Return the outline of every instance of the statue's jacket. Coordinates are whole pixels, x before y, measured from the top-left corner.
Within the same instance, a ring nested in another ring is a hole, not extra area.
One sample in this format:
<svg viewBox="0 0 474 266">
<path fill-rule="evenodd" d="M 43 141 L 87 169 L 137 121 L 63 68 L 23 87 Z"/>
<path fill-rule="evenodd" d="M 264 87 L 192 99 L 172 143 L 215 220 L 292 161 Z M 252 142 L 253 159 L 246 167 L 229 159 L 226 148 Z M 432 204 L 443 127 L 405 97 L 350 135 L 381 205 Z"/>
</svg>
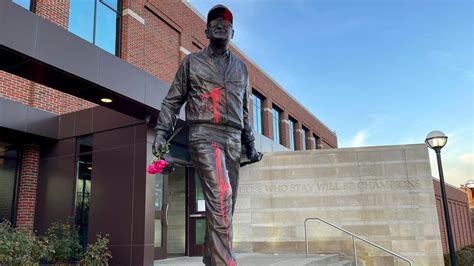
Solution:
<svg viewBox="0 0 474 266">
<path fill-rule="evenodd" d="M 207 125 L 216 127 L 235 132 L 241 132 L 242 136 L 242 144 L 248 143 L 254 141 L 254 137 L 250 125 L 248 115 L 249 80 L 246 64 L 229 51 L 229 59 L 228 66 L 224 75 L 220 73 L 211 56 L 209 48 L 204 48 L 198 52 L 189 54 L 185 57 L 178 70 L 166 98 L 162 101 L 161 111 L 158 117 L 156 129 L 158 134 L 169 135 L 172 131 L 179 112 L 182 105 L 186 102 L 185 113 L 187 123 L 191 125 Z"/>
</svg>

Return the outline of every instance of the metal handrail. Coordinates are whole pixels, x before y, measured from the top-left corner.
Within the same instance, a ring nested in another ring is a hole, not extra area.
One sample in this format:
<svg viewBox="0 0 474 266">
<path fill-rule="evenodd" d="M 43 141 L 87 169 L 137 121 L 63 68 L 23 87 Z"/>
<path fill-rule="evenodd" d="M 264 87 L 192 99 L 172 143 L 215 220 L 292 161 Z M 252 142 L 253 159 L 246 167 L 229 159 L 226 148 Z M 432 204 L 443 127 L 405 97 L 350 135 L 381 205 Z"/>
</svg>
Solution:
<svg viewBox="0 0 474 266">
<path fill-rule="evenodd" d="M 306 218 L 304 222 L 305 237 L 306 249 L 306 258 L 308 258 L 308 250 L 309 248 L 307 236 L 307 221 L 310 220 L 318 220 L 343 232 L 348 234 L 352 236 L 355 264 L 356 266 L 358 265 L 357 258 L 357 252 L 355 242 L 355 238 L 356 238 L 375 247 L 380 249 L 409 263 L 410 266 L 412 266 L 412 262 L 406 258 L 385 248 L 354 234 L 338 226 L 324 220 L 320 218 L 312 217 L 314 218 Z"/>
</svg>

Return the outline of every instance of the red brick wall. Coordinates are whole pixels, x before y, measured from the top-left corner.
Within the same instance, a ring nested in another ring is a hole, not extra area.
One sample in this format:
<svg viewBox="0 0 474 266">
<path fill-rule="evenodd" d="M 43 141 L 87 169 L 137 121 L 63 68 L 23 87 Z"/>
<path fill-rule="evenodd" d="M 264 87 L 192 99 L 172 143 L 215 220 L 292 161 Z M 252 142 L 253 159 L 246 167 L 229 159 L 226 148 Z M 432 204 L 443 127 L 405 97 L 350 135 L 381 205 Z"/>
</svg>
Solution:
<svg viewBox="0 0 474 266">
<path fill-rule="evenodd" d="M 154 76 L 168 83 L 171 83 L 181 60 L 181 54 L 179 50 L 180 44 L 180 34 L 179 30 L 170 25 L 158 14 L 146 9 L 145 18 L 146 23 L 145 26 L 145 70 Z"/>
<path fill-rule="evenodd" d="M 39 146 L 32 144 L 24 144 L 19 183 L 18 194 L 18 204 L 16 222 L 16 227 L 21 230 L 32 231 L 33 227 L 35 211 L 36 198 L 39 160 Z"/>
<path fill-rule="evenodd" d="M 455 249 L 458 250 L 465 246 L 473 244 L 472 233 L 471 219 L 468 198 L 467 193 L 459 189 L 450 186 L 446 186 L 446 192 L 448 200 L 451 229 L 453 236 Z M 437 208 L 440 231 L 442 241 L 443 251 L 444 253 L 448 253 L 448 247 L 444 211 L 441 193 L 441 188 L 440 183 L 437 179 L 433 179 Z"/>
<path fill-rule="evenodd" d="M 95 104 L 90 102 L 45 86 L 11 74 L 0 70 L 0 97 L 8 99 L 46 111 L 58 114 L 68 113 L 89 108 L 96 106 Z"/>
<path fill-rule="evenodd" d="M 60 26 L 66 29 L 68 28 L 69 8 L 69 0 L 36 0 L 36 6 L 35 13 L 40 16 L 47 19 Z"/>
</svg>

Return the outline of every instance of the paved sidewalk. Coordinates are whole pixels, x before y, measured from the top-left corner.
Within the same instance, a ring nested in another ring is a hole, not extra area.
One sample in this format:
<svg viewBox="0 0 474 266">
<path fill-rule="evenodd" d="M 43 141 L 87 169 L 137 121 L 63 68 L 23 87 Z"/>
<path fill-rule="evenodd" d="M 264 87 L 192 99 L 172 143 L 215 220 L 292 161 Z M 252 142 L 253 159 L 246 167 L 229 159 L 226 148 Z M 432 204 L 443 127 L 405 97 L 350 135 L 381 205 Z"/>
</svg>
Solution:
<svg viewBox="0 0 474 266">
<path fill-rule="evenodd" d="M 238 266 L 252 266 L 273 265 L 277 266 L 294 265 L 295 259 L 304 259 L 306 255 L 302 254 L 271 254 L 249 253 L 236 253 L 237 262 Z M 185 266 L 204 265 L 202 262 L 202 257 L 186 257 L 182 257 L 170 258 L 168 259 L 155 261 L 154 265 L 176 265 Z M 311 258 L 316 258 L 323 255 L 312 255 Z"/>
</svg>

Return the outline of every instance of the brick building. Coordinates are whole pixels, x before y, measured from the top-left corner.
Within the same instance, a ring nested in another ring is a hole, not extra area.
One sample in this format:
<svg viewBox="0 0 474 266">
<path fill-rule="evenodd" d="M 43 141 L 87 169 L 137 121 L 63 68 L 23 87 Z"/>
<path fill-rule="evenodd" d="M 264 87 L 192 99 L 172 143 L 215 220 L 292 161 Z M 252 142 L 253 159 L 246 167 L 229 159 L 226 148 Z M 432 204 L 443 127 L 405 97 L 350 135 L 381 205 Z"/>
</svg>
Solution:
<svg viewBox="0 0 474 266">
<path fill-rule="evenodd" d="M 467 192 L 462 189 L 457 188 L 447 184 L 446 187 L 446 192 L 448 200 L 449 211 L 452 234 L 453 234 L 453 243 L 456 250 L 458 250 L 468 245 L 472 245 L 473 243 L 471 219 L 471 214 Z M 443 252 L 448 254 L 449 250 L 446 231 L 446 227 L 443 204 L 441 194 L 441 188 L 439 180 L 433 179 L 438 217 L 440 232 L 442 243 Z"/>
<path fill-rule="evenodd" d="M 19 229 L 44 231 L 52 221 L 64 221 L 70 216 L 74 217 L 84 244 L 93 240 L 98 232 L 110 234 L 110 246 L 114 257 L 112 263 L 133 265 L 148 264 L 155 259 L 166 257 L 168 253 L 199 254 L 203 231 L 204 211 L 201 206 L 202 195 L 192 167 L 180 166 L 173 177 L 147 175 L 145 170 L 150 158 L 154 121 L 177 67 L 185 55 L 205 47 L 207 41 L 204 35 L 205 21 L 187 2 L 174 0 L 95 0 L 85 1 L 63 0 L 8 0 L 0 2 L 0 217 L 12 220 Z M 251 116 L 260 151 L 289 150 L 337 148 L 337 137 L 333 132 L 306 109 L 236 47 L 232 46 L 230 50 L 245 61 L 249 70 L 252 96 L 250 104 Z M 187 149 L 187 131 L 183 130 L 175 139 L 172 150 L 174 156 L 183 161 L 189 160 Z M 189 199 L 181 209 L 174 209 L 169 203 L 183 195 Z M 169 212 L 180 213 L 169 218 Z M 183 123 L 184 117 L 181 113 L 179 124 Z M 175 180 L 190 180 L 180 184 Z"/>
</svg>

